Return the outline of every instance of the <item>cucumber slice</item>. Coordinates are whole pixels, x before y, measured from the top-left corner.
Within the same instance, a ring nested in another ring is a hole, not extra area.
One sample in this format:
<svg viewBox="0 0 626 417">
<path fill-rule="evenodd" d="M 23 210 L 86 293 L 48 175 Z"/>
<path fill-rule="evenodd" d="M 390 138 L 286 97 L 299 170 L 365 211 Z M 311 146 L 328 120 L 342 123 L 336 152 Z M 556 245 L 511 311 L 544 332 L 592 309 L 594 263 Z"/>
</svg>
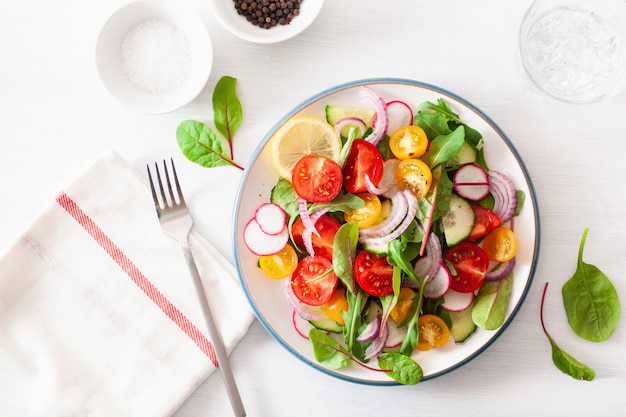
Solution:
<svg viewBox="0 0 626 417">
<path fill-rule="evenodd" d="M 380 244 L 376 245 L 372 244 L 365 244 L 364 247 L 367 251 L 378 255 L 387 255 L 389 252 L 389 244 L 387 243 L 383 243 L 385 244 Z"/>
<path fill-rule="evenodd" d="M 365 123 L 367 127 L 372 127 L 373 119 L 375 112 L 373 109 L 364 109 L 333 105 L 327 105 L 325 109 L 326 119 L 328 123 L 334 126 L 341 119 L 348 117 L 356 117 L 361 119 Z M 342 131 L 339 133 L 344 137 L 348 136 L 348 131 Z"/>
<path fill-rule="evenodd" d="M 463 143 L 459 150 L 457 154 L 448 161 L 447 166 L 459 166 L 467 164 L 476 162 L 477 154 L 475 149 L 470 145 L 466 142 Z"/>
<path fill-rule="evenodd" d="M 317 320 L 310 320 L 311 325 L 312 325 L 320 330 L 335 333 L 343 333 L 343 326 L 339 324 L 334 320 L 329 318 L 324 318 Z"/>
<path fill-rule="evenodd" d="M 445 238 L 448 246 L 453 246 L 461 242 L 469 236 L 473 228 L 475 220 L 475 213 L 468 201 L 455 194 L 451 194 L 449 209 L 443 215 L 442 220 Z"/>
<path fill-rule="evenodd" d="M 449 314 L 452 324 L 450 331 L 454 337 L 455 343 L 461 343 L 465 341 L 470 335 L 474 333 L 477 327 L 472 318 L 472 310 L 471 306 L 464 310 L 457 312 L 450 311 Z"/>
</svg>

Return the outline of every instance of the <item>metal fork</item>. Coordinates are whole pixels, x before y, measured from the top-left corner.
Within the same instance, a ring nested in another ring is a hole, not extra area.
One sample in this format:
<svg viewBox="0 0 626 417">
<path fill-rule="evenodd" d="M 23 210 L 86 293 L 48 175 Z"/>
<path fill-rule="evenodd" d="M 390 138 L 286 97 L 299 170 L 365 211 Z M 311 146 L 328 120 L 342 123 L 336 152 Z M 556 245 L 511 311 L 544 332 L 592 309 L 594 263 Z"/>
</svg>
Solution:
<svg viewBox="0 0 626 417">
<path fill-rule="evenodd" d="M 179 183 L 173 161 L 170 157 L 172 175 L 174 180 L 175 190 L 173 189 L 166 161 L 162 160 L 168 194 L 166 194 L 158 165 L 155 161 L 156 180 L 158 184 L 159 196 L 148 164 L 147 169 L 156 211 L 164 233 L 178 241 L 181 246 L 197 291 L 202 309 L 216 356 L 219 368 L 221 372 L 235 416 L 244 417 L 246 413 L 231 369 L 223 342 L 215 324 L 194 259 L 189 247 L 189 233 L 193 224 L 193 220 L 186 205 Z"/>
</svg>

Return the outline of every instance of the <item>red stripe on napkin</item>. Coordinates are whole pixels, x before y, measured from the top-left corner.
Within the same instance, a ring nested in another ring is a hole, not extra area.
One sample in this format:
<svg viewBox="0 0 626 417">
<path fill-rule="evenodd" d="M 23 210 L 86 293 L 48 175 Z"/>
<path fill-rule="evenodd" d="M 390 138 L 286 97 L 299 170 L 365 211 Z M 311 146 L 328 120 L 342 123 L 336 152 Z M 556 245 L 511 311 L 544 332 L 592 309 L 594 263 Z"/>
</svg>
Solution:
<svg viewBox="0 0 626 417">
<path fill-rule="evenodd" d="M 209 358 L 214 366 L 218 365 L 212 344 L 187 317 L 170 302 L 149 280 L 120 249 L 74 201 L 64 193 L 60 193 L 56 198 L 57 202 L 75 219 L 112 258 L 132 280 L 184 333 L 188 335 L 192 340 Z"/>
</svg>

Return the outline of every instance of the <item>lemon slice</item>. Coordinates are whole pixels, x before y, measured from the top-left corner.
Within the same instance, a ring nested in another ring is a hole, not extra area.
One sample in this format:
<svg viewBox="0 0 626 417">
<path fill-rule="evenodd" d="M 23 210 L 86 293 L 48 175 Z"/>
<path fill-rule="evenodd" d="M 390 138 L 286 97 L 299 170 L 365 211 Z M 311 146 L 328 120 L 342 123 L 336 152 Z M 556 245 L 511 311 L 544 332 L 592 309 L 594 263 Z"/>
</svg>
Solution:
<svg viewBox="0 0 626 417">
<path fill-rule="evenodd" d="M 312 154 L 323 156 L 338 162 L 341 148 L 341 141 L 331 125 L 321 118 L 302 116 L 298 116 L 290 119 L 277 130 L 271 138 L 269 144 L 273 163 L 278 173 L 283 177 L 291 182 L 291 174 L 294 166 L 301 157 Z"/>
</svg>

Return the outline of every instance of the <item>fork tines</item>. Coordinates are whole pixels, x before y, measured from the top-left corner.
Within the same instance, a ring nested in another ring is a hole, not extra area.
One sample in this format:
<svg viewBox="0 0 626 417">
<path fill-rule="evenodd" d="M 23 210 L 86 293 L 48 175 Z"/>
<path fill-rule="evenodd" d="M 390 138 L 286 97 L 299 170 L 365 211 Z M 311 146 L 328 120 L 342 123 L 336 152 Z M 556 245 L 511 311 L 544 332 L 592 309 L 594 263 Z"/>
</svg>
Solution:
<svg viewBox="0 0 626 417">
<path fill-rule="evenodd" d="M 169 196 L 166 194 L 160 171 L 157 163 L 155 162 L 155 167 L 156 179 L 160 193 L 157 194 L 157 192 L 149 165 L 147 165 L 147 170 L 155 206 L 159 207 L 162 209 L 166 207 L 171 207 L 177 204 L 184 204 L 184 199 L 177 175 L 174 163 L 172 158 L 170 158 L 171 169 L 176 189 L 176 195 L 174 192 L 170 178 L 169 170 L 165 159 L 163 162 L 163 169 L 164 171 L 166 184 Z"/>
</svg>

